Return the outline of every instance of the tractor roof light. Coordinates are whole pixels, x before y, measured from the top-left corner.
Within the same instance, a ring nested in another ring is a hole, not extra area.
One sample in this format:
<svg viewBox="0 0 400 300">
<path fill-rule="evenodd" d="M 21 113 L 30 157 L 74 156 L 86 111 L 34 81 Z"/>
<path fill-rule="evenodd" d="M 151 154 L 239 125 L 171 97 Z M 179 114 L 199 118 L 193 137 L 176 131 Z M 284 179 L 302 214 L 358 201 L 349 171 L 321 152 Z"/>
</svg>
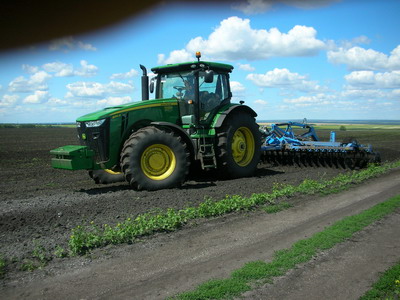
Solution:
<svg viewBox="0 0 400 300">
<path fill-rule="evenodd" d="M 199 51 L 196 52 L 196 57 L 198 60 L 199 62 L 201 57 L 201 52 Z"/>
</svg>

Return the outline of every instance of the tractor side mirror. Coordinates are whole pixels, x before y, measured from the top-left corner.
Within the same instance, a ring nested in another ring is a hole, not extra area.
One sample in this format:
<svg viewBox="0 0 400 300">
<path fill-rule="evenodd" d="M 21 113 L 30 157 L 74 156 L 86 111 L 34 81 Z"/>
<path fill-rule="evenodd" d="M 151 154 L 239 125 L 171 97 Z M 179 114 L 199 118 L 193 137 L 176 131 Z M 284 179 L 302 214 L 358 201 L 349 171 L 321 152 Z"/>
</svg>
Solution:
<svg viewBox="0 0 400 300">
<path fill-rule="evenodd" d="M 153 77 L 150 82 L 150 93 L 153 93 L 154 91 L 154 87 L 155 83 L 154 85 L 155 77 Z"/>
<path fill-rule="evenodd" d="M 211 70 L 207 70 L 205 71 L 205 75 L 204 82 L 207 83 L 212 83 L 214 78 L 214 72 Z"/>
</svg>

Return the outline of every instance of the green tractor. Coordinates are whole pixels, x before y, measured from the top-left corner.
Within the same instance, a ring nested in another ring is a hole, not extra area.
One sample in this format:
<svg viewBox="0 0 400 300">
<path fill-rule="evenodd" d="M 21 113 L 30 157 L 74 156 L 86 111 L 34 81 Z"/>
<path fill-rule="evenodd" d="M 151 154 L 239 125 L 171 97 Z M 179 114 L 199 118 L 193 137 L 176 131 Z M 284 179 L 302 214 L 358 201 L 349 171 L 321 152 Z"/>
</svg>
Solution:
<svg viewBox="0 0 400 300">
<path fill-rule="evenodd" d="M 230 89 L 229 76 L 234 67 L 228 64 L 200 61 L 200 52 L 196 53 L 197 61 L 155 67 L 151 69 L 156 76 L 149 82 L 146 68 L 140 65 L 143 72 L 142 81 L 142 101 L 107 108 L 78 118 L 76 122 L 80 146 L 66 146 L 55 149 L 50 152 L 53 157 L 51 163 L 54 168 L 73 170 L 87 169 L 96 183 L 112 183 L 126 180 L 135 190 L 156 190 L 180 186 L 186 179 L 190 170 L 195 170 L 192 166 L 199 165 L 203 170 L 217 169 L 224 178 L 234 178 L 251 176 L 257 168 L 261 151 L 261 139 L 259 127 L 255 120 L 257 114 L 242 102 L 238 104 L 231 103 L 232 94 Z M 149 91 L 155 94 L 155 100 L 149 100 Z"/>
</svg>

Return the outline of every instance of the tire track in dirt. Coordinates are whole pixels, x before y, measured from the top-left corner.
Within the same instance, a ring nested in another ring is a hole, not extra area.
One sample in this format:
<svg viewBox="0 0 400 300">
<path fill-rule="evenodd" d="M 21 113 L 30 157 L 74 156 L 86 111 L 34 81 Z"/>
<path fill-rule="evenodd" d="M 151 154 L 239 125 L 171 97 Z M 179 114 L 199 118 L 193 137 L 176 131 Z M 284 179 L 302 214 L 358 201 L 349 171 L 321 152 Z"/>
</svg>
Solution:
<svg viewBox="0 0 400 300">
<path fill-rule="evenodd" d="M 314 300 L 325 299 L 359 299 L 379 278 L 381 273 L 395 264 L 400 260 L 400 236 L 398 232 L 400 225 L 400 209 L 398 211 L 357 233 L 349 240 L 317 256 L 310 262 L 290 271 L 287 275 L 277 279 L 274 283 L 256 289 L 246 293 L 239 299 L 246 299 L 250 300 L 257 299 L 283 299 L 287 300 L 304 299 Z"/>
</svg>

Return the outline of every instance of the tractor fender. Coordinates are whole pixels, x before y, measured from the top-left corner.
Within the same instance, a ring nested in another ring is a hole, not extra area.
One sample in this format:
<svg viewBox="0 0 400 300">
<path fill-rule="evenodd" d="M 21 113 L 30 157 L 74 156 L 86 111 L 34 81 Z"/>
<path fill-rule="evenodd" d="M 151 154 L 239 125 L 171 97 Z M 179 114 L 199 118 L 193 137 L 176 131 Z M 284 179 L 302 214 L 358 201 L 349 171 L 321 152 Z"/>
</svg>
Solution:
<svg viewBox="0 0 400 300">
<path fill-rule="evenodd" d="M 234 113 L 241 114 L 247 114 L 255 118 L 257 114 L 253 109 L 246 105 L 238 104 L 237 105 L 233 105 L 229 107 L 226 110 L 218 112 L 214 121 L 213 128 L 217 128 L 221 127 L 225 119 L 230 115 Z"/>
<path fill-rule="evenodd" d="M 151 122 L 150 125 L 157 127 L 164 128 L 166 127 L 170 129 L 180 136 L 182 139 L 186 144 L 190 152 L 190 156 L 193 157 L 195 147 L 188 133 L 183 129 L 179 126 L 173 123 L 167 122 Z"/>
</svg>

